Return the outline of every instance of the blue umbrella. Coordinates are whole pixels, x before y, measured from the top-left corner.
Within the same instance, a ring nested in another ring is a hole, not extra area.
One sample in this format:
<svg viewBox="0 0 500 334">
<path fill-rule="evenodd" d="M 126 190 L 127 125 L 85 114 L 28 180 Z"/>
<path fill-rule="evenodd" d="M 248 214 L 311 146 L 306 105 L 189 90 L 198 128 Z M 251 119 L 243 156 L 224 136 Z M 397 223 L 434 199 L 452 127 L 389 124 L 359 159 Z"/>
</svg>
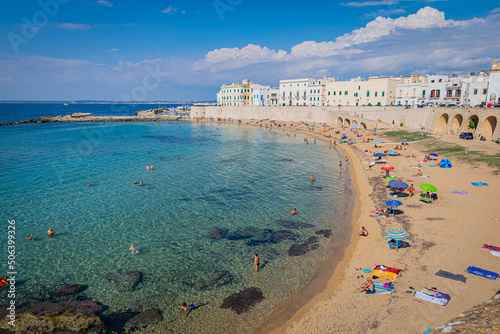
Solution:
<svg viewBox="0 0 500 334">
<path fill-rule="evenodd" d="M 432 154 L 429 154 L 429 156 L 438 157 L 438 154 L 434 153 L 430 153 Z"/>
<path fill-rule="evenodd" d="M 397 152 L 393 151 L 389 151 L 387 154 L 391 156 L 394 156 L 398 154 Z"/>
<path fill-rule="evenodd" d="M 403 205 L 403 203 L 399 201 L 395 200 L 390 200 L 386 202 L 386 205 L 393 207 L 395 207 Z"/>
<path fill-rule="evenodd" d="M 375 141 L 374 144 L 378 144 L 383 142 L 382 141 Z"/>
<path fill-rule="evenodd" d="M 392 188 L 397 188 L 404 189 L 408 188 L 408 184 L 404 183 L 406 182 L 395 180 L 388 182 L 388 186 Z"/>
<path fill-rule="evenodd" d="M 372 156 L 374 157 L 383 157 L 387 156 L 383 153 L 377 153 Z"/>
<path fill-rule="evenodd" d="M 445 168 L 450 168 L 452 167 L 452 163 L 448 159 L 444 159 L 440 161 L 440 167 Z"/>
</svg>

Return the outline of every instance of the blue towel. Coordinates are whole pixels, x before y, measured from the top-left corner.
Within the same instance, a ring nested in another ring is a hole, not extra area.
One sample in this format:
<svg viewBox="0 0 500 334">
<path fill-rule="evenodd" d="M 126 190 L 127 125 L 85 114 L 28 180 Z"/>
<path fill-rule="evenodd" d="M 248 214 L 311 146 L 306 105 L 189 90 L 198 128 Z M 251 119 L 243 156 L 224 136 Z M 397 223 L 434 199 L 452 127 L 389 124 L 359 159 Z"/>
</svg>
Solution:
<svg viewBox="0 0 500 334">
<path fill-rule="evenodd" d="M 474 186 L 490 186 L 486 183 L 478 182 L 472 182 L 470 183 Z"/>
<path fill-rule="evenodd" d="M 427 165 L 430 167 L 438 167 L 435 165 Z"/>
<path fill-rule="evenodd" d="M 472 266 L 469 266 L 466 271 L 471 274 L 472 274 L 483 277 L 493 280 L 496 280 L 499 276 L 499 274 L 491 271 L 486 270 Z"/>
</svg>

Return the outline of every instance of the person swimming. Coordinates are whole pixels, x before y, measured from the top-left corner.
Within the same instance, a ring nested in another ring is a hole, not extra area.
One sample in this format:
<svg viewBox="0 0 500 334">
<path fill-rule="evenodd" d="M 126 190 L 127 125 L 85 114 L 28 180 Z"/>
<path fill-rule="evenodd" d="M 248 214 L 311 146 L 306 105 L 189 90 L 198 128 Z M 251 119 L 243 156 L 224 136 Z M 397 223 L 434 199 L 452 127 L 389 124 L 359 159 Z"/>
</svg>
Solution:
<svg viewBox="0 0 500 334">
<path fill-rule="evenodd" d="M 138 251 L 136 246 L 133 244 L 132 243 L 129 249 L 129 251 L 130 249 L 132 254 L 139 253 L 139 251 Z"/>
<path fill-rule="evenodd" d="M 188 311 L 190 312 L 195 309 L 204 305 L 208 304 L 208 302 L 195 302 L 188 306 L 187 303 L 182 303 L 184 304 L 180 307 L 185 311 L 185 315 L 187 318 L 188 312 Z"/>
<path fill-rule="evenodd" d="M 49 228 L 47 232 L 47 234 L 49 237 L 53 237 L 55 234 L 55 232 L 51 229 L 53 228 Z"/>
<path fill-rule="evenodd" d="M 292 215 L 296 215 L 296 209 L 294 208 L 291 212 Z"/>
</svg>

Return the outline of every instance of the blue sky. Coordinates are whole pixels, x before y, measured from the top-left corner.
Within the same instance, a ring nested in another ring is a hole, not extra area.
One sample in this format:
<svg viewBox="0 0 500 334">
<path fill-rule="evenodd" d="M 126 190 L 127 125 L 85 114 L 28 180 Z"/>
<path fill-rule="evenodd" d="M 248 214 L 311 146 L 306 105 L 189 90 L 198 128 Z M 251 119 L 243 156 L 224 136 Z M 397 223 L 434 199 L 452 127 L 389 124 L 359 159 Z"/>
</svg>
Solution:
<svg viewBox="0 0 500 334">
<path fill-rule="evenodd" d="M 238 0 L 178 1 L 82 0 L 49 0 L 31 1 L 4 2 L 0 17 L 0 100 L 74 100 L 87 99 L 110 100 L 195 100 L 214 99 L 220 85 L 248 78 L 260 83 L 277 86 L 280 79 L 332 76 L 347 79 L 355 76 L 470 73 L 489 69 L 494 58 L 500 58 L 500 3 L 495 1 L 435 0 L 387 0 L 331 2 L 319 1 L 260 1 Z"/>
</svg>

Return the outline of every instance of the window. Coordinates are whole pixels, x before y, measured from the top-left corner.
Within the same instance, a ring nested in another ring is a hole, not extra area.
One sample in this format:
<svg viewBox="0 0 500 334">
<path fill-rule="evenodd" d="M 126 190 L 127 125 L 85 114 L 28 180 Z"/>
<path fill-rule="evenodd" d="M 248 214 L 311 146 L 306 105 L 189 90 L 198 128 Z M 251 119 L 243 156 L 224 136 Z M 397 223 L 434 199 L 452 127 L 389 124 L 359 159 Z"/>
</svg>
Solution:
<svg viewBox="0 0 500 334">
<path fill-rule="evenodd" d="M 375 97 L 379 96 L 378 95 L 378 92 L 375 92 Z"/>
<path fill-rule="evenodd" d="M 358 90 L 360 90 L 360 88 L 362 87 L 358 86 Z"/>
<path fill-rule="evenodd" d="M 344 95 L 348 95 L 348 91 L 346 91 L 345 90 Z"/>
<path fill-rule="evenodd" d="M 440 90 L 432 90 L 431 93 L 431 98 L 439 98 L 440 96 Z"/>
<path fill-rule="evenodd" d="M 487 93 L 487 89 L 483 89 L 483 95 L 486 95 Z"/>
<path fill-rule="evenodd" d="M 431 80 L 431 83 L 435 83 L 435 80 Z"/>
<path fill-rule="evenodd" d="M 439 79 L 440 84 L 442 81 L 442 79 Z"/>
<path fill-rule="evenodd" d="M 455 97 L 461 97 L 461 91 L 459 88 L 457 91 L 456 89 Z"/>
<path fill-rule="evenodd" d="M 334 97 L 336 95 L 336 91 L 334 91 L 333 93 Z"/>
<path fill-rule="evenodd" d="M 310 90 L 311 95 L 312 94 L 312 90 Z"/>
<path fill-rule="evenodd" d="M 422 92 L 422 96 L 424 96 L 424 98 L 426 94 L 426 90 L 423 90 Z"/>
<path fill-rule="evenodd" d="M 477 95 L 478 91 L 478 89 L 474 89 L 474 95 Z"/>
<path fill-rule="evenodd" d="M 447 90 L 446 95 L 446 97 L 449 97 L 447 98 L 452 97 L 452 90 Z"/>
<path fill-rule="evenodd" d="M 367 91 L 367 97 L 371 96 L 370 95 L 370 91 Z"/>
<path fill-rule="evenodd" d="M 328 96 L 330 96 L 330 90 L 328 93 Z"/>
<path fill-rule="evenodd" d="M 343 92 L 339 91 L 339 95 L 342 95 L 342 93 Z"/>
</svg>

